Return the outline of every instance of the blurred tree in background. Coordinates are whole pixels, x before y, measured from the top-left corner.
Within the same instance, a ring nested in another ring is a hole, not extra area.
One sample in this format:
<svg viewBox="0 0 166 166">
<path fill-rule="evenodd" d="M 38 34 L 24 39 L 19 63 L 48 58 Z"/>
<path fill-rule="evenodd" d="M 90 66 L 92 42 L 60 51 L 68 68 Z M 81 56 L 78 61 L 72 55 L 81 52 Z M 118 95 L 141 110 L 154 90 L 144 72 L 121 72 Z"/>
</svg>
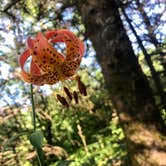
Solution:
<svg viewBox="0 0 166 166">
<path fill-rule="evenodd" d="M 2 166 L 37 165 L 36 153 L 29 141 L 29 136 L 32 129 L 30 95 L 30 86 L 19 79 L 18 74 L 20 70 L 17 60 L 19 56 L 25 48 L 27 37 L 36 35 L 38 31 L 44 32 L 51 29 L 67 28 L 74 32 L 77 36 L 83 39 L 86 46 L 86 52 L 78 73 L 85 84 L 88 92 L 87 96 L 79 99 L 79 105 L 71 101 L 71 106 L 67 109 L 59 104 L 56 98 L 56 94 L 64 92 L 61 84 L 56 84 L 52 86 L 34 87 L 37 118 L 37 127 L 43 131 L 44 137 L 44 144 L 43 148 L 45 156 L 45 164 L 53 166 L 63 165 L 80 166 L 86 165 L 107 166 L 111 165 L 116 166 L 120 165 L 133 166 L 155 166 L 166 165 L 166 141 L 165 137 L 166 113 L 166 84 L 165 38 L 164 19 L 166 7 L 164 1 L 130 0 L 59 0 L 7 0 L 1 1 L 0 12 L 1 10 L 0 23 L 0 100 L 0 161 Z M 63 84 L 71 88 L 72 90 L 76 90 L 76 82 L 67 81 Z"/>
</svg>

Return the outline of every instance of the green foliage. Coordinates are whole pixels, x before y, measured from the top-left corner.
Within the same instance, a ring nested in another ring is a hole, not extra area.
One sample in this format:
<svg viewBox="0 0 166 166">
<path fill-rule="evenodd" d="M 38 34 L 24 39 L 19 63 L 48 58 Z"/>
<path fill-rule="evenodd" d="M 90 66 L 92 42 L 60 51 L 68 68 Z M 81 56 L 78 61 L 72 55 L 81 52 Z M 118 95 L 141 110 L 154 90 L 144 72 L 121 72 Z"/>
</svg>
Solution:
<svg viewBox="0 0 166 166">
<path fill-rule="evenodd" d="M 62 3 L 52 0 L 36 1 L 30 0 L 12 1 L 6 0 L 4 4 L 0 1 L 2 5 L 0 8 L 2 12 L 1 16 L 0 31 L 1 29 L 0 38 L 2 48 L 0 51 L 0 67 L 4 65 L 9 66 L 9 72 L 6 77 L 1 77 L 8 69 L 0 70 L 0 104 L 2 101 L 2 109 L 0 108 L 0 165 L 5 166 L 37 166 L 37 155 L 34 151 L 33 146 L 39 149 L 38 154 L 43 146 L 44 157 L 46 165 L 55 166 L 103 166 L 122 165 L 127 158 L 123 132 L 119 124 L 118 119 L 109 97 L 101 71 L 94 57 L 95 53 L 91 43 L 87 38 L 85 26 L 81 23 L 81 18 L 79 14 L 72 5 L 76 1 L 61 1 Z M 29 140 L 29 136 L 33 127 L 31 121 L 31 112 L 29 86 L 21 81 L 18 76 L 19 66 L 17 61 L 19 55 L 25 47 L 25 40 L 28 36 L 32 36 L 39 31 L 44 31 L 50 29 L 62 28 L 63 26 L 73 30 L 79 37 L 84 39 L 86 46 L 86 62 L 83 64 L 89 63 L 90 65 L 81 66 L 81 68 L 78 72 L 87 88 L 88 95 L 84 97 L 79 96 L 79 105 L 71 100 L 69 109 L 64 108 L 57 100 L 55 96 L 59 93 L 65 95 L 62 86 L 67 86 L 71 91 L 78 90 L 76 81 L 66 81 L 63 85 L 57 84 L 50 87 L 52 93 L 47 95 L 48 87 L 45 91 L 38 87 L 34 88 L 35 94 L 34 94 L 37 117 L 37 128 L 41 129 L 30 136 L 31 142 Z M 156 94 L 156 89 L 148 66 L 142 53 L 139 56 L 140 63 L 153 89 L 157 103 L 162 111 L 163 119 L 166 119 L 166 113 L 160 104 L 159 94 Z M 163 71 L 163 67 L 161 59 L 156 50 L 148 50 L 149 54 L 156 53 L 151 57 L 156 70 L 159 74 L 164 86 L 166 81 Z M 6 40 L 12 36 L 11 41 Z M 165 48 L 159 48 L 164 51 Z M 5 8 L 10 7 L 8 10 Z"/>
<path fill-rule="evenodd" d="M 108 165 L 125 159 L 126 155 L 123 131 L 119 126 L 117 117 L 112 108 L 111 102 L 109 99 L 107 92 L 103 83 L 104 81 L 100 72 L 101 71 L 94 68 L 87 69 L 83 69 L 78 72 L 87 88 L 88 96 L 84 97 L 79 96 L 79 104 L 76 104 L 71 100 L 69 109 L 64 108 L 57 100 L 55 96 L 59 93 L 63 93 L 60 86 L 52 87 L 53 93 L 47 97 L 39 90 L 34 97 L 36 107 L 37 119 L 37 128 L 41 128 L 44 138 L 44 143 L 43 141 L 41 132 L 37 131 L 31 134 L 30 139 L 32 145 L 37 148 L 43 145 L 43 149 L 45 156 L 45 161 L 47 165 L 57 166 L 60 165 L 82 166 L 87 165 Z M 20 143 L 14 145 L 17 150 L 18 156 L 20 163 L 24 161 L 26 157 L 30 159 L 25 163 L 28 165 L 36 165 L 37 162 L 34 151 L 32 151 L 32 146 L 28 142 L 28 138 L 24 137 L 20 140 L 16 136 L 15 141 Z M 25 124 L 26 128 L 32 129 L 31 118 L 31 113 L 25 110 L 20 114 L 16 114 L 20 124 Z M 75 81 L 69 82 L 68 81 L 64 84 L 71 90 L 77 90 L 77 86 Z M 54 152 L 53 148 L 57 148 L 56 152 Z M 6 149 L 6 153 L 8 151 L 11 149 Z M 27 110 L 31 110 L 30 106 Z M 22 152 L 19 150 L 24 149 Z M 91 75 L 87 74 L 91 72 Z M 23 128 L 19 129 L 23 131 Z"/>
<path fill-rule="evenodd" d="M 159 109 L 160 109 L 162 118 L 163 118 L 165 125 L 166 123 L 166 111 L 165 102 L 164 104 L 165 100 L 166 89 L 165 87 L 166 83 L 164 65 L 163 67 L 164 62 L 161 58 L 159 54 L 153 49 L 149 49 L 148 51 L 149 55 L 153 55 L 151 59 L 152 59 L 153 65 L 155 69 L 157 75 L 158 75 L 163 87 L 163 94 L 160 94 L 157 89 L 155 83 L 154 78 L 153 80 L 152 74 L 149 67 L 146 62 L 142 53 L 140 53 L 139 57 L 139 61 L 142 68 L 144 72 L 148 79 L 152 89 L 153 89 L 154 96 Z M 161 97 L 162 95 L 163 101 L 162 103 L 162 101 Z M 163 50 L 164 52 L 164 47 Z"/>
</svg>

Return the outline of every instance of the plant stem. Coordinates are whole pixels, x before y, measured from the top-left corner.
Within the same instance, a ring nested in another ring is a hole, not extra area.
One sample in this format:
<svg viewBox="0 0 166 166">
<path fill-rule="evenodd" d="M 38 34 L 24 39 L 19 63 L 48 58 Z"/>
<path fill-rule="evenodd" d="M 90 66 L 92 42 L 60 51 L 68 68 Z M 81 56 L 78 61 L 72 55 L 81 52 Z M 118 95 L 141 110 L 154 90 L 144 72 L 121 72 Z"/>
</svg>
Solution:
<svg viewBox="0 0 166 166">
<path fill-rule="evenodd" d="M 33 86 L 31 83 L 30 87 L 31 93 L 31 97 L 32 111 L 32 117 L 33 129 L 35 133 L 36 130 L 36 117 L 35 106 L 33 94 Z M 42 153 L 43 155 L 42 148 L 40 150 L 35 148 L 36 150 L 38 160 L 39 164 L 39 166 L 44 166 L 43 158 Z"/>
<path fill-rule="evenodd" d="M 43 154 L 42 147 L 41 149 L 39 148 L 37 149 L 36 149 L 38 161 L 39 162 L 39 166 L 44 166 Z"/>
<path fill-rule="evenodd" d="M 36 116 L 35 107 L 33 93 L 33 87 L 32 83 L 30 87 L 31 91 L 31 97 L 32 111 L 32 115 L 33 121 L 32 119 L 33 123 L 33 129 L 35 133 L 36 129 Z"/>
</svg>

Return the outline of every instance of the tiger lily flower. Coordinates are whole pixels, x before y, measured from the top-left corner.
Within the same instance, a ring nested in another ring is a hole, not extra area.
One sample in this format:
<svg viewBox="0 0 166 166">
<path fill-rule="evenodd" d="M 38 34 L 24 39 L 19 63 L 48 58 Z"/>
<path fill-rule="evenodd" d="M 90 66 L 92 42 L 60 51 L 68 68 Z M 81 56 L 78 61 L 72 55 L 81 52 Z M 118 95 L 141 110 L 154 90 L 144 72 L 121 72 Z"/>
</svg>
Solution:
<svg viewBox="0 0 166 166">
<path fill-rule="evenodd" d="M 51 85 L 56 83 L 60 81 L 64 81 L 71 78 L 76 72 L 80 64 L 85 50 L 83 42 L 78 38 L 70 31 L 66 29 L 62 29 L 60 30 L 53 30 L 49 31 L 44 34 L 43 35 L 40 31 L 35 38 L 30 38 L 30 36 L 27 40 L 27 48 L 22 54 L 19 58 L 19 62 L 21 69 L 21 76 L 24 81 L 32 84 L 40 86 L 45 84 L 49 84 Z M 61 42 L 65 43 L 66 47 L 66 55 L 64 55 L 58 52 L 54 47 L 55 42 Z M 24 67 L 27 63 L 27 61 L 30 56 L 32 59 L 30 63 L 30 68 L 29 72 L 24 69 Z"/>
</svg>

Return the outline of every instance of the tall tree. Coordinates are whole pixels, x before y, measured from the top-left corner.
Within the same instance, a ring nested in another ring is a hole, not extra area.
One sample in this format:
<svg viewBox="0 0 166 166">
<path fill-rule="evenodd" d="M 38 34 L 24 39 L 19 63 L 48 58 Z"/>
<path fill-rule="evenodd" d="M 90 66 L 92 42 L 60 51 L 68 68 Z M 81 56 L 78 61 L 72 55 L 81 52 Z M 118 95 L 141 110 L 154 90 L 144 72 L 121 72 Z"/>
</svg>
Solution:
<svg viewBox="0 0 166 166">
<path fill-rule="evenodd" d="M 159 111 L 156 106 L 152 93 L 147 80 L 140 67 L 137 60 L 128 37 L 127 36 L 120 17 L 117 4 L 115 0 L 86 0 L 82 1 L 80 0 L 77 6 L 78 11 L 79 11 L 86 28 L 86 33 L 92 42 L 96 52 L 98 61 L 101 66 L 107 87 L 109 90 L 112 101 L 117 111 L 125 132 L 130 160 L 130 165 L 139 166 L 166 165 L 166 154 L 164 150 L 166 147 L 166 142 L 161 132 L 162 128 L 162 122 Z"/>
</svg>

